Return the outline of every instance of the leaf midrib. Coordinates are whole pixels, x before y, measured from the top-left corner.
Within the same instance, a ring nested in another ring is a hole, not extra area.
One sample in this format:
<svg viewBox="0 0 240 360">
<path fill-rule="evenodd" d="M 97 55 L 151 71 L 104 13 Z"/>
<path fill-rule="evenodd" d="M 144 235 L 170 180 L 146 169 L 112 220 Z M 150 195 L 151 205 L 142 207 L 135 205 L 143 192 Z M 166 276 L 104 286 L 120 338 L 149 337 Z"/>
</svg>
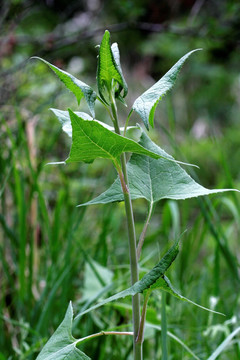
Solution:
<svg viewBox="0 0 240 360">
<path fill-rule="evenodd" d="M 111 155 L 111 153 L 110 153 L 95 142 L 89 137 L 89 134 L 88 136 L 82 127 L 80 128 L 84 134 L 90 141 L 92 143 L 104 152 L 108 154 L 109 156 L 110 154 L 110 159 L 116 160 L 117 158 L 116 156 L 116 158 Z M 83 120 L 81 121 L 85 121 L 87 120 Z M 125 145 L 124 146 L 125 148 Z"/>
</svg>

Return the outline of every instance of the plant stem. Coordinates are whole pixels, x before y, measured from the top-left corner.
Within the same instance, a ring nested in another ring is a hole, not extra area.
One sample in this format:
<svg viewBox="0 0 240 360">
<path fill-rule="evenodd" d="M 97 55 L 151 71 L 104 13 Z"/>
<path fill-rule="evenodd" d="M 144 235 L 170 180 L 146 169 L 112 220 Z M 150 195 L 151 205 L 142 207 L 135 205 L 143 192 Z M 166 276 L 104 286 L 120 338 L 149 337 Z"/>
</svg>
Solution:
<svg viewBox="0 0 240 360">
<path fill-rule="evenodd" d="M 138 344 L 139 343 L 143 343 L 144 337 L 144 329 L 146 317 L 147 307 L 148 300 L 151 292 L 151 288 L 150 290 L 149 288 L 145 296 L 142 312 L 140 324 L 139 331 L 137 339 Z"/>
<path fill-rule="evenodd" d="M 162 360 L 166 360 L 168 359 L 167 340 L 167 326 L 166 307 L 166 294 L 163 290 L 162 294 L 161 313 L 161 330 L 162 348 Z"/>
<path fill-rule="evenodd" d="M 92 339 L 93 338 L 105 335 L 122 335 L 133 336 L 133 332 L 127 332 L 111 331 L 101 331 L 101 332 L 93 334 L 90 335 L 83 338 L 77 340 L 76 343 L 77 344 L 81 342 L 84 342 Z"/>
<path fill-rule="evenodd" d="M 125 154 L 122 154 L 121 158 L 121 162 L 122 170 L 119 175 L 121 181 L 122 189 L 124 197 L 126 217 L 127 221 L 128 232 L 129 248 L 130 259 L 131 281 L 132 285 L 139 280 L 136 238 L 134 221 L 132 205 L 129 190 Z M 137 338 L 139 330 L 140 324 L 140 298 L 139 294 L 134 295 L 132 298 L 133 328 L 134 334 L 134 360 L 142 360 L 142 343 L 137 342 Z M 115 132 L 120 135 L 120 131 L 118 122 L 117 109 L 114 96 L 110 91 L 111 107 Z"/>
<path fill-rule="evenodd" d="M 145 222 L 143 230 L 140 236 L 137 248 L 137 251 L 138 261 L 140 258 L 142 247 L 144 242 L 147 229 L 151 218 L 153 207 L 153 202 L 151 202 L 150 205 L 146 221 Z"/>
</svg>

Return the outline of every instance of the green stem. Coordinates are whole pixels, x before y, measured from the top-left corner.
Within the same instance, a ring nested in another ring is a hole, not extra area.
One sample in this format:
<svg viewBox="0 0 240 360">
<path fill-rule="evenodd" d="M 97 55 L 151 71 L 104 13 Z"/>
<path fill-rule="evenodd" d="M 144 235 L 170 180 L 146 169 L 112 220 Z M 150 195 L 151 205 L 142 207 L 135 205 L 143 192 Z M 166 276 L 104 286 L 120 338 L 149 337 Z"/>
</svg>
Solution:
<svg viewBox="0 0 240 360">
<path fill-rule="evenodd" d="M 147 229 L 151 218 L 153 207 L 153 202 L 151 202 L 150 205 L 148 213 L 147 218 L 144 225 L 143 230 L 140 236 L 137 248 L 137 251 L 138 261 L 140 258 L 142 247 L 144 242 Z"/>
<path fill-rule="evenodd" d="M 162 360 L 166 360 L 168 359 L 167 340 L 167 326 L 166 307 L 166 294 L 163 290 L 162 295 L 161 314 L 161 330 L 162 348 Z"/>
<path fill-rule="evenodd" d="M 111 331 L 101 331 L 101 332 L 93 334 L 90 335 L 80 339 L 76 340 L 76 344 L 90 340 L 93 338 L 105 335 L 120 335 L 133 336 L 133 332 L 127 332 Z"/>
<path fill-rule="evenodd" d="M 148 289 L 148 290 L 145 296 L 142 312 L 140 324 L 139 331 L 137 339 L 137 343 L 143 343 L 144 337 L 144 330 L 146 317 L 147 307 L 148 300 L 151 293 L 151 289 Z"/>
<path fill-rule="evenodd" d="M 122 187 L 124 197 L 126 217 L 127 221 L 128 232 L 129 248 L 130 259 L 131 279 L 131 283 L 132 285 L 138 281 L 139 281 L 138 266 L 137 253 L 136 238 L 134 221 L 132 205 L 129 190 L 125 154 L 122 154 L 121 159 L 121 170 L 117 168 L 119 175 Z M 140 324 L 140 298 L 139 294 L 134 295 L 132 298 L 133 328 L 134 332 L 134 360 L 142 360 L 142 343 L 137 342 L 137 338 L 139 330 Z M 112 115 L 114 120 L 113 122 L 116 133 L 120 135 L 120 131 L 118 121 L 117 109 L 114 96 L 110 91 L 111 107 Z"/>
<path fill-rule="evenodd" d="M 125 124 L 123 136 L 124 135 L 125 137 L 127 129 L 130 118 L 133 112 L 133 110 L 131 110 L 128 116 Z"/>
</svg>

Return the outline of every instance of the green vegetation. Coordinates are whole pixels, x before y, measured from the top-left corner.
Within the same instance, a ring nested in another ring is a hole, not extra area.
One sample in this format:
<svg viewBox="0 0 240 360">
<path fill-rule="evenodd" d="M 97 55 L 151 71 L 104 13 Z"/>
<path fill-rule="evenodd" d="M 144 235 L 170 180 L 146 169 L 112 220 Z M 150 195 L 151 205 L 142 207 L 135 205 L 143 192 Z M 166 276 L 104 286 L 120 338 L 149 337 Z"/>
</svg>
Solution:
<svg viewBox="0 0 240 360">
<path fill-rule="evenodd" d="M 92 122 L 93 116 L 99 119 L 96 129 L 115 136 L 107 108 L 111 103 L 106 85 L 111 77 L 103 73 L 106 78 L 98 95 L 102 102 L 97 99 L 94 84 L 94 46 L 100 37 L 87 44 L 86 56 L 78 49 L 89 40 L 78 43 L 78 48 L 46 48 L 36 53 L 36 44 L 30 40 L 27 50 L 19 43 L 15 52 L 3 60 L 3 66 L 17 66 L 27 56 L 43 56 L 54 64 L 83 79 L 75 95 L 80 103 L 80 111 L 72 97 L 40 61 L 32 60 L 22 68 L 4 78 L 9 84 L 9 101 L 5 102 L 8 92 L 1 90 L 0 131 L 1 154 L 0 161 L 0 359 L 35 359 L 61 322 L 67 331 L 66 338 L 59 344 L 60 348 L 70 345 L 76 354 L 94 359 L 132 359 L 132 310 L 131 297 L 136 291 L 131 288 L 127 239 L 127 232 L 121 184 L 109 159 L 99 159 L 90 164 L 69 162 L 65 165 L 44 165 L 65 160 L 73 137 Z M 180 250 L 176 259 L 164 275 L 151 285 L 157 288 L 140 294 L 141 314 L 146 315 L 146 321 L 140 321 L 141 335 L 144 327 L 143 359 L 222 359 L 239 359 L 239 270 L 238 247 L 240 216 L 239 194 L 232 192 L 206 197 L 190 198 L 187 186 L 199 195 L 210 194 L 212 188 L 240 188 L 239 175 L 239 124 L 238 85 L 236 53 L 228 47 L 227 62 L 223 64 L 221 41 L 215 41 L 219 34 L 218 21 L 206 21 L 208 31 L 214 31 L 213 38 L 198 36 L 197 31 L 179 40 L 177 27 L 184 25 L 182 16 L 167 33 L 153 33 L 143 37 L 132 30 L 112 33 L 112 38 L 118 41 L 121 49 L 123 72 L 115 55 L 115 65 L 117 69 L 115 95 L 117 99 L 120 132 L 124 134 L 124 123 L 135 100 L 154 80 L 142 75 L 135 58 L 152 61 L 150 70 L 146 61 L 146 73 L 151 73 L 156 81 L 185 53 L 191 49 L 202 47 L 203 51 L 193 54 L 184 66 L 174 89 L 166 95 L 155 110 L 153 130 L 153 117 L 147 133 L 136 110 L 131 113 L 125 139 L 131 147 L 133 141 L 147 151 L 164 157 L 156 159 L 133 152 L 127 164 L 129 186 L 132 196 L 136 234 L 143 246 L 138 247 L 140 279 L 146 279 L 174 243 L 180 241 Z M 187 185 L 169 196 L 168 183 L 148 191 L 149 165 L 158 170 L 160 182 L 165 178 L 159 175 L 166 165 L 176 174 L 172 182 L 190 175 Z M 139 3 L 134 9 L 126 1 L 117 14 L 111 14 L 108 7 L 108 16 L 127 21 L 127 15 L 137 20 L 144 15 L 144 5 Z M 85 71 L 77 70 L 67 64 L 72 53 L 81 55 Z M 233 6 L 223 8 L 228 20 L 223 30 L 226 44 L 232 20 Z M 49 11 L 42 29 L 50 31 L 57 22 Z M 224 315 L 208 312 L 178 299 L 182 297 Z M 197 164 L 200 169 L 189 166 L 182 168 L 173 158 L 185 163 Z M 25 15 L 35 23 L 40 14 L 37 12 Z M 47 111 L 52 106 L 63 109 L 72 108 L 73 112 L 55 110 Z M 135 175 L 145 180 L 134 187 Z M 57 116 L 66 134 L 62 133 L 53 113 Z M 78 155 L 78 147 L 71 150 L 70 157 Z M 195 27 L 201 28 L 201 12 Z M 119 158 L 120 153 L 114 153 L 112 160 Z M 126 97 L 126 79 L 130 94 Z M 72 135 L 72 124 L 75 118 L 76 125 Z M 27 30 L 28 21 L 19 36 Z M 114 293 L 116 301 L 108 301 Z M 92 148 L 88 160 L 93 160 Z M 115 44 L 112 50 L 117 54 L 117 48 Z M 133 39 L 135 56 L 132 55 Z M 186 34 L 189 29 L 181 27 Z M 161 149 L 166 149 L 174 158 Z M 128 108 L 123 105 L 126 100 Z"/>
<path fill-rule="evenodd" d="M 54 108 L 55 115 L 60 115 L 59 119 L 65 132 L 72 138 L 71 152 L 65 163 L 82 161 L 86 163 L 92 163 L 97 157 L 111 160 L 118 174 L 117 182 L 97 200 L 92 203 L 106 203 L 120 201 L 124 201 L 128 231 L 131 281 L 132 286 L 88 309 L 79 313 L 75 319 L 108 303 L 132 295 L 132 313 L 133 333 L 117 332 L 101 329 L 100 334 L 123 335 L 133 335 L 133 356 L 135 360 L 143 360 L 143 342 L 148 300 L 152 291 L 158 289 L 171 294 L 181 300 L 185 300 L 203 309 L 207 309 L 180 295 L 173 287 L 165 273 L 175 260 L 179 250 L 179 239 L 154 268 L 146 274 L 139 281 L 138 268 L 138 263 L 149 222 L 152 215 L 154 203 L 162 198 L 175 199 L 183 199 L 230 190 L 207 190 L 199 185 L 177 165 L 175 160 L 160 148 L 147 136 L 139 125 L 129 128 L 140 133 L 138 142 L 128 138 L 128 124 L 134 109 L 139 114 L 148 130 L 150 124 L 153 128 L 154 113 L 159 100 L 173 87 L 182 66 L 185 61 L 193 51 L 183 57 L 154 85 L 135 101 L 125 123 L 123 136 L 120 131 L 116 98 L 126 105 L 124 99 L 129 91 L 121 70 L 119 50 L 115 42 L 111 47 L 109 31 L 105 31 L 99 50 L 97 80 L 99 96 L 87 85 L 73 76 L 43 60 L 57 75 L 67 88 L 74 93 L 79 103 L 81 98 L 85 98 L 93 116 L 95 115 L 94 106 L 96 98 L 105 107 L 113 124 L 112 129 L 84 113 L 75 114 L 72 110 L 68 109 L 68 114 Z M 99 336 L 99 332 L 77 340 L 71 335 L 72 331 L 73 311 L 70 303 L 64 320 L 42 350 L 37 359 L 63 359 L 67 357 L 79 359 L 90 358 L 76 347 L 82 342 Z M 149 201 L 149 212 L 137 247 L 133 210 L 131 200 L 143 197 Z M 164 360 L 168 358 L 166 301 L 164 295 L 161 306 L 162 310 L 162 356 Z M 25 277 L 23 270 L 20 274 L 20 296 L 24 296 Z M 134 168 L 130 171 L 127 165 L 125 153 L 137 153 L 137 158 L 132 157 L 129 163 Z M 141 313 L 139 293 L 144 293 L 144 305 Z M 127 178 L 131 173 L 131 187 Z M 26 242 L 22 247 L 25 251 Z M 213 309 L 208 310 L 214 313 Z"/>
</svg>

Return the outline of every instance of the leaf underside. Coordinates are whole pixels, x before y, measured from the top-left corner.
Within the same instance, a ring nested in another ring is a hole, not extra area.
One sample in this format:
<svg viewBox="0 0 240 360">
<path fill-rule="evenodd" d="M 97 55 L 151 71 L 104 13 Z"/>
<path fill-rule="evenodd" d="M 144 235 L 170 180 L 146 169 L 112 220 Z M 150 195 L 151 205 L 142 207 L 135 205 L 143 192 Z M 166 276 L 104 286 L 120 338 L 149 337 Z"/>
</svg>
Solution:
<svg viewBox="0 0 240 360">
<path fill-rule="evenodd" d="M 75 346 L 77 342 L 71 334 L 72 328 L 73 312 L 72 305 L 70 302 L 66 313 L 64 319 L 57 329 L 43 348 L 36 360 L 92 360 Z"/>
<path fill-rule="evenodd" d="M 184 200 L 184 199 L 213 194 L 228 191 L 238 191 L 234 189 L 214 189 L 210 190 L 202 186 L 193 180 L 179 164 L 166 160 L 167 158 L 174 159 L 159 147 L 148 137 L 146 133 L 142 132 L 139 144 L 150 151 L 157 153 L 164 157 L 159 159 L 154 159 L 144 156 L 140 156 L 136 154 L 132 155 L 130 160 L 127 165 L 128 178 L 129 182 L 129 189 L 132 200 L 143 198 L 153 204 L 162 199 Z M 97 197 L 84 204 L 80 204 L 79 206 L 110 203 L 124 200 L 119 179 L 117 178 L 110 188 Z"/>
<path fill-rule="evenodd" d="M 71 138 L 72 138 L 72 126 L 70 116 L 68 111 L 65 111 L 53 108 L 49 108 L 55 115 L 58 119 L 62 126 L 62 130 Z M 137 142 L 138 142 L 141 134 L 141 131 L 138 126 L 129 126 L 127 129 L 126 134 L 127 138 L 129 138 Z M 113 132 L 115 131 L 113 126 L 111 126 L 96 119 L 94 119 L 88 114 L 84 112 L 79 112 L 73 111 L 76 115 L 84 120 L 93 120 L 103 126 L 107 129 Z M 120 127 L 121 134 L 122 133 L 124 132 L 124 127 Z"/>
<path fill-rule="evenodd" d="M 40 60 L 49 66 L 55 73 L 58 77 L 71 92 L 75 95 L 79 105 L 81 100 L 84 97 L 86 101 L 90 111 L 93 117 L 95 117 L 95 113 L 94 108 L 97 95 L 95 91 L 89 86 L 72 75 L 67 72 L 62 70 L 43 59 L 38 57 L 32 57 Z"/>
<path fill-rule="evenodd" d="M 161 155 L 148 150 L 143 147 L 136 142 L 112 132 L 104 126 L 100 124 L 100 122 L 93 120 L 84 120 L 69 109 L 69 114 L 71 119 L 72 129 L 72 145 L 69 157 L 65 162 L 74 162 L 83 161 L 89 163 L 93 162 L 97 158 L 104 158 L 112 160 L 115 164 L 120 162 L 120 155 L 124 152 L 132 152 L 153 157 L 158 159 Z"/>
<path fill-rule="evenodd" d="M 166 95 L 168 91 L 172 89 L 176 81 L 178 74 L 184 63 L 191 54 L 202 49 L 198 49 L 191 51 L 181 58 L 162 78 L 150 88 L 146 91 L 139 97 L 135 101 L 132 108 L 134 110 L 140 115 L 146 128 L 149 129 L 149 124 L 154 128 L 154 116 L 155 110 L 159 101 Z"/>
</svg>

